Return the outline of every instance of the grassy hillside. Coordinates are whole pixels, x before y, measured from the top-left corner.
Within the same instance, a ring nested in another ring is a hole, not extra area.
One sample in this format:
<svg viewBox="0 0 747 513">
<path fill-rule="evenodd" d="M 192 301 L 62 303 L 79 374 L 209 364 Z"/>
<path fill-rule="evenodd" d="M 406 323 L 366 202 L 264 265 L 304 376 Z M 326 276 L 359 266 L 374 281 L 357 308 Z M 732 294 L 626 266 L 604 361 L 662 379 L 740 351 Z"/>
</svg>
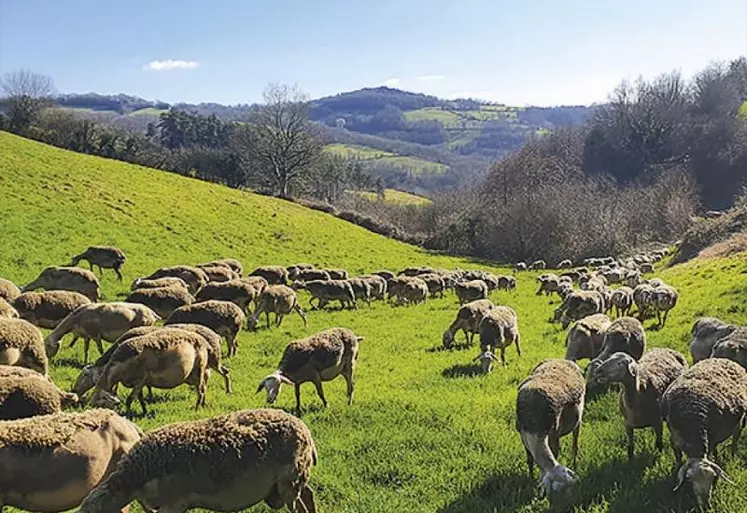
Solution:
<svg viewBox="0 0 747 513">
<path fill-rule="evenodd" d="M 536 479 L 527 478 L 524 452 L 514 427 L 516 386 L 536 363 L 547 357 L 562 357 L 564 333 L 546 321 L 557 304 L 535 295 L 534 274 L 520 274 L 517 292 L 495 292 L 490 298 L 517 309 L 522 337 L 521 359 L 513 347 L 507 349 L 508 365 L 486 376 L 475 374 L 476 347 L 440 351 L 441 333 L 453 319 L 458 306 L 453 294 L 419 306 L 396 308 L 380 304 L 350 312 L 311 312 L 307 329 L 296 316 L 288 317 L 281 328 L 241 334 L 238 357 L 230 360 L 235 393 L 228 398 L 215 376 L 210 383 L 207 409 L 193 411 L 194 393 L 186 388 L 158 392 L 152 416 L 136 420 L 146 430 L 166 423 L 263 405 L 263 396 L 254 394 L 259 380 L 274 369 L 287 342 L 332 326 L 348 326 L 364 337 L 357 369 L 355 404 L 346 406 L 342 379 L 324 385 L 330 407 L 324 411 L 310 384 L 302 387 L 303 418 L 314 434 L 321 460 L 311 476 L 321 512 L 329 513 L 454 512 L 547 512 L 549 504 L 537 494 Z M 473 262 L 428 254 L 416 248 L 384 238 L 324 214 L 289 203 L 113 161 L 79 155 L 0 133 L 0 216 L 4 226 L 0 242 L 0 275 L 22 284 L 30 280 L 46 265 L 66 263 L 70 255 L 90 244 L 115 244 L 128 254 L 125 284 L 117 283 L 108 272 L 102 282 L 107 300 L 118 299 L 134 277 L 164 265 L 199 262 L 222 256 L 239 257 L 248 269 L 261 264 L 288 264 L 298 261 L 345 267 L 353 273 L 415 265 L 477 267 Z M 672 452 L 655 453 L 653 433 L 637 431 L 636 459 L 629 463 L 625 454 L 625 437 L 614 392 L 587 403 L 580 443 L 579 482 L 564 502 L 552 510 L 590 513 L 642 511 L 687 511 L 695 505 L 688 493 L 672 494 Z M 743 253 L 725 259 L 697 260 L 660 272 L 659 276 L 680 289 L 680 301 L 664 329 L 654 330 L 650 319 L 645 322 L 650 346 L 685 350 L 694 317 L 707 314 L 744 324 L 747 318 L 747 255 Z M 747 447 L 742 439 L 736 459 L 723 450 L 725 469 L 737 485 L 717 484 L 714 500 L 716 512 L 744 512 Z M 80 366 L 81 350 L 64 348 L 52 364 L 52 375 L 61 386 L 69 388 Z M 284 389 L 276 406 L 290 410 L 293 404 L 293 391 Z M 566 463 L 571 440 L 564 438 L 561 460 Z M 271 511 L 262 504 L 251 511 L 266 513 Z M 482 266 L 500 273 L 507 270 Z"/>
<path fill-rule="evenodd" d="M 406 192 L 390 189 L 386 189 L 384 192 L 383 202 L 388 203 L 406 205 L 427 205 L 433 202 L 427 198 Z M 373 201 L 378 201 L 379 197 L 375 192 L 357 191 L 356 193 Z"/>
<path fill-rule="evenodd" d="M 434 173 L 443 173 L 449 167 L 443 164 L 416 157 L 399 155 L 394 153 L 361 145 L 334 143 L 326 146 L 325 151 L 342 157 L 348 159 L 352 159 L 367 163 L 374 163 L 398 169 L 406 170 L 415 175 Z"/>
</svg>

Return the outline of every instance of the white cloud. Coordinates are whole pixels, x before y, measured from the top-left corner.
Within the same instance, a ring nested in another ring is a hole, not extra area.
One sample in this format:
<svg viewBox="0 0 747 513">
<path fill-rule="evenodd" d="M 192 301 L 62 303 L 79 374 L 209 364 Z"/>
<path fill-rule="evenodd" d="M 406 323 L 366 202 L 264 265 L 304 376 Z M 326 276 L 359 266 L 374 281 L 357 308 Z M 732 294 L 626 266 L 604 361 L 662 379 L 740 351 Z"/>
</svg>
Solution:
<svg viewBox="0 0 747 513">
<path fill-rule="evenodd" d="M 383 85 L 387 87 L 395 88 L 401 86 L 401 79 L 396 77 L 384 81 Z"/>
<path fill-rule="evenodd" d="M 445 79 L 445 76 L 436 74 L 437 75 L 425 75 L 417 77 L 417 80 L 422 81 L 440 81 Z"/>
<path fill-rule="evenodd" d="M 197 61 L 174 60 L 168 59 L 169 60 L 153 61 L 144 67 L 147 69 L 157 71 L 166 71 L 176 69 L 193 69 L 199 67 L 199 62 Z"/>
</svg>

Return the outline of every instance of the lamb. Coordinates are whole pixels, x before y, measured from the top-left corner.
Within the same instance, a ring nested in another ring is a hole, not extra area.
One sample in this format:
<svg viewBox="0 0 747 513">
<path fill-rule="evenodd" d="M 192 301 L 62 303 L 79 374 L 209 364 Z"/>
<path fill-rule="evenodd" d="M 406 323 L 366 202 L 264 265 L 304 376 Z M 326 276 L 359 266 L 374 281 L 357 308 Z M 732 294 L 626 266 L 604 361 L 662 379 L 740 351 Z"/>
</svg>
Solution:
<svg viewBox="0 0 747 513">
<path fill-rule="evenodd" d="M 0 278 L 0 297 L 9 303 L 11 303 L 21 294 L 21 290 L 12 282 L 6 279 Z"/>
<path fill-rule="evenodd" d="M 275 404 L 282 384 L 294 385 L 296 401 L 296 412 L 300 415 L 300 385 L 306 382 L 313 382 L 325 409 L 327 405 L 321 382 L 333 380 L 341 374 L 347 383 L 347 395 L 348 405 L 352 404 L 354 391 L 354 372 L 359 349 L 359 344 L 363 339 L 347 328 L 336 327 L 318 333 L 309 337 L 294 341 L 287 345 L 277 369 L 260 382 L 257 392 L 266 391 L 268 404 Z"/>
<path fill-rule="evenodd" d="M 582 290 L 574 292 L 567 296 L 563 303 L 556 312 L 555 318 L 560 320 L 563 329 L 566 329 L 571 322 L 579 320 L 587 316 L 599 313 L 603 313 L 605 307 L 604 298 L 600 292 L 595 290 Z"/>
<path fill-rule="evenodd" d="M 176 324 L 199 324 L 207 327 L 226 339 L 229 358 L 236 355 L 238 347 L 238 335 L 246 318 L 242 310 L 232 302 L 215 300 L 209 300 L 179 308 L 172 313 L 165 322 L 165 326 Z"/>
<path fill-rule="evenodd" d="M 452 345 L 454 341 L 454 336 L 457 331 L 462 330 L 465 335 L 467 343 L 471 344 L 475 333 L 479 332 L 479 325 L 483 318 L 489 311 L 495 307 L 490 300 L 485 299 L 473 301 L 460 307 L 455 320 L 451 324 L 447 330 L 443 333 L 442 340 L 444 348 L 449 349 Z"/>
<path fill-rule="evenodd" d="M 628 316 L 633 305 L 633 289 L 624 285 L 613 291 L 610 299 L 610 303 L 615 309 L 617 317 Z"/>
<path fill-rule="evenodd" d="M 317 464 L 318 456 L 310 431 L 302 421 L 291 415 L 275 409 L 258 409 L 240 411 L 207 419 L 171 424 L 149 432 L 143 438 L 118 465 L 112 474 L 88 495 L 81 506 L 79 513 L 106 513 L 123 510 L 135 499 L 148 511 L 183 512 L 197 508 L 216 511 L 239 511 L 263 501 L 275 510 L 285 506 L 292 512 L 317 513 L 313 493 L 308 484 L 312 467 Z"/>
<path fill-rule="evenodd" d="M 131 286 L 131 290 L 158 288 L 169 287 L 174 287 L 183 288 L 184 291 L 189 292 L 189 288 L 182 278 L 167 276 L 156 279 L 148 279 L 138 278 L 134 280 Z"/>
<path fill-rule="evenodd" d="M 713 358 L 698 362 L 682 374 L 666 391 L 661 400 L 662 413 L 671 433 L 671 440 L 677 463 L 681 464 L 683 450 L 688 457 L 687 462 L 678 469 L 675 491 L 679 490 L 687 480 L 691 482 L 700 509 L 708 508 L 711 488 L 719 476 L 730 482 L 725 472 L 715 463 L 709 459 L 708 454 L 716 455 L 717 445 L 732 436 L 732 455 L 736 452 L 739 437 L 743 428 L 747 414 L 747 373 L 735 362 L 721 358 Z"/>
<path fill-rule="evenodd" d="M 261 313 L 266 313 L 267 327 L 270 328 L 270 313 L 275 313 L 276 317 L 276 326 L 280 326 L 284 316 L 294 311 L 297 312 L 302 319 L 305 327 L 307 324 L 307 320 L 305 315 L 299 304 L 295 291 L 289 287 L 282 285 L 277 285 L 273 286 L 269 286 L 261 293 L 254 313 L 249 320 L 249 329 L 255 330 Z"/>
<path fill-rule="evenodd" d="M 513 343 L 516 347 L 517 353 L 521 357 L 520 336 L 516 312 L 512 308 L 505 306 L 493 306 L 483 317 L 479 324 L 481 353 L 492 352 L 500 348 L 500 356 L 502 364 L 506 366 L 505 355 L 505 349 Z"/>
<path fill-rule="evenodd" d="M 628 354 L 636 361 L 640 360 L 646 348 L 646 338 L 643 326 L 636 318 L 630 317 L 620 317 L 611 323 L 605 332 L 601 351 L 597 357 L 592 360 L 589 367 L 589 376 L 593 376 L 595 369 L 615 353 L 620 352 Z"/>
<path fill-rule="evenodd" d="M 124 252 L 117 248 L 108 246 L 90 246 L 84 252 L 72 257 L 71 267 L 76 267 L 81 260 L 86 260 L 89 264 L 90 271 L 93 271 L 93 267 L 97 266 L 101 275 L 103 275 L 103 268 L 113 269 L 117 275 L 119 281 L 122 281 L 121 268 L 127 259 Z"/>
<path fill-rule="evenodd" d="M 18 311 L 12 306 L 4 299 L 0 296 L 0 317 L 11 318 L 20 318 Z"/>
<path fill-rule="evenodd" d="M 194 295 L 209 281 L 205 272 L 200 268 L 183 265 L 161 268 L 143 279 L 148 280 L 154 280 L 167 277 L 174 277 L 179 278 L 185 282 L 190 293 Z"/>
<path fill-rule="evenodd" d="M 143 336 L 128 339 L 116 346 L 96 383 L 95 389 L 90 401 L 93 406 L 115 408 L 121 402 L 114 392 L 116 386 L 121 383 L 132 390 L 125 402 L 126 411 L 131 412 L 131 403 L 136 397 L 139 401 L 143 416 L 147 414 L 146 404 L 141 389 L 147 385 L 158 388 L 171 389 L 185 383 L 194 386 L 197 392 L 196 410 L 206 405 L 208 346 L 204 339 L 196 333 L 179 329 L 161 329 Z"/>
<path fill-rule="evenodd" d="M 371 289 L 371 299 L 384 301 L 386 299 L 387 287 L 387 281 L 382 277 L 378 275 L 366 275 L 359 278 L 365 280 L 368 282 Z"/>
<path fill-rule="evenodd" d="M 78 395 L 60 391 L 53 383 L 38 373 L 28 370 L 29 374 L 24 376 L 14 375 L 6 376 L 0 373 L 0 421 L 7 420 L 13 420 L 42 415 L 52 414 L 59 412 L 65 407 L 73 406 L 78 403 Z M 9 369 L 16 369 L 14 366 Z"/>
<path fill-rule="evenodd" d="M 98 301 L 100 294 L 100 288 L 98 280 L 94 274 L 90 271 L 74 267 L 47 267 L 37 278 L 22 289 L 23 293 L 41 288 L 48 290 L 66 290 L 78 292 L 89 298 L 93 302 Z"/>
<path fill-rule="evenodd" d="M 410 278 L 402 287 L 398 295 L 397 305 L 406 304 L 416 304 L 426 302 L 428 295 L 428 287 L 424 281 L 419 278 Z"/>
<path fill-rule="evenodd" d="M 557 269 L 569 269 L 573 267 L 573 262 L 569 259 L 565 259 L 561 261 L 557 264 Z"/>
<path fill-rule="evenodd" d="M 124 333 L 130 329 L 140 326 L 149 326 L 161 319 L 155 312 L 146 306 L 140 304 L 120 302 L 112 303 L 94 303 L 82 306 L 66 317 L 46 338 L 44 342 L 48 358 L 53 358 L 59 350 L 61 339 L 67 334 L 72 332 L 75 336 L 70 344 L 71 348 L 79 338 L 84 338 L 84 363 L 88 362 L 89 349 L 91 338 L 95 341 L 100 355 L 104 353 L 102 341 L 114 342 Z"/>
<path fill-rule="evenodd" d="M 48 371 L 48 361 L 41 332 L 37 327 L 22 319 L 0 318 L 0 365 L 17 366 L 27 368 L 46 376 Z"/>
<path fill-rule="evenodd" d="M 604 334 L 612 322 L 608 316 L 602 313 L 598 313 L 583 318 L 575 322 L 571 327 L 566 337 L 565 343 L 566 349 L 565 359 L 574 362 L 581 359 L 587 359 L 592 360 L 598 356 L 602 349 Z"/>
<path fill-rule="evenodd" d="M 717 342 L 737 330 L 737 326 L 732 324 L 728 324 L 716 318 L 708 317 L 701 317 L 695 322 L 691 331 L 692 338 L 689 347 L 694 364 L 710 357 L 713 348 Z"/>
<path fill-rule="evenodd" d="M 560 437 L 572 432 L 572 462 L 575 467 L 578 449 L 578 441 L 584 407 L 585 383 L 581 370 L 575 363 L 564 360 L 550 359 L 542 362 L 534 368 L 531 374 L 520 383 L 517 399 L 516 411 L 517 415 L 516 428 L 520 435 L 526 452 L 527 462 L 530 476 L 532 476 L 535 462 L 540 468 L 541 472 L 540 482 L 548 496 L 569 487 L 576 479 L 575 473 L 558 462 Z"/>
<path fill-rule="evenodd" d="M 297 271 L 292 279 L 295 280 L 305 281 L 322 280 L 331 280 L 330 274 L 326 270 L 320 269 L 302 269 Z"/>
<path fill-rule="evenodd" d="M 711 358 L 726 358 L 736 362 L 747 370 L 747 328 L 742 327 L 727 335 L 716 343 L 712 350 Z"/>
<path fill-rule="evenodd" d="M 370 307 L 372 293 L 371 286 L 368 280 L 363 279 L 359 278 L 350 278 L 345 281 L 350 284 L 352 288 L 354 297 L 355 297 L 356 301 L 360 299 L 364 300 Z"/>
<path fill-rule="evenodd" d="M 628 442 L 627 448 L 629 460 L 632 460 L 634 452 L 634 429 L 652 427 L 656 434 L 656 447 L 659 451 L 663 450 L 663 420 L 660 407 L 660 401 L 662 396 L 672 382 L 680 376 L 687 368 L 687 363 L 683 355 L 671 349 L 652 349 L 643 355 L 637 363 L 629 354 L 621 352 L 614 353 L 595 370 L 593 379 L 603 384 L 617 382 L 622 384 L 619 399 L 619 404 L 626 430 Z"/>
<path fill-rule="evenodd" d="M 0 510 L 5 506 L 31 511 L 55 512 L 73 509 L 111 472 L 142 436 L 142 431 L 134 424 L 110 410 L 90 410 L 78 413 L 59 413 L 20 420 L 0 422 L 0 488 Z"/>
<path fill-rule="evenodd" d="M 32 292 L 26 292 L 17 297 L 13 304 L 20 317 L 41 328 L 52 329 L 56 328 L 63 319 L 82 306 L 91 304 L 90 300 L 85 296 L 79 293 L 70 291 L 45 291 L 40 293 Z"/>
<path fill-rule="evenodd" d="M 230 268 L 233 271 L 240 277 L 242 276 L 244 271 L 243 264 L 239 261 L 235 259 L 229 258 L 224 258 L 201 264 L 196 267 L 204 268 L 202 267 L 212 267 L 221 266 Z"/>
<path fill-rule="evenodd" d="M 527 271 L 528 268 L 526 263 L 524 262 L 517 262 L 514 267 L 514 272 L 517 273 L 524 271 Z"/>
<path fill-rule="evenodd" d="M 263 278 L 271 285 L 278 285 L 276 284 L 286 285 L 288 280 L 288 271 L 284 267 L 278 266 L 267 266 L 263 267 L 260 267 L 251 272 L 249 276 L 259 276 Z"/>
<path fill-rule="evenodd" d="M 198 267 L 207 275 L 208 283 L 223 282 L 239 279 L 240 275 L 227 266 L 219 265 L 212 266 Z"/>
<path fill-rule="evenodd" d="M 251 314 L 250 304 L 259 296 L 259 291 L 253 286 L 241 279 L 238 279 L 225 282 L 211 282 L 201 289 L 196 298 L 197 302 L 212 300 L 216 300 L 229 301 L 237 305 L 247 315 Z"/>
<path fill-rule="evenodd" d="M 678 293 L 676 289 L 668 285 L 665 284 L 655 288 L 651 297 L 652 301 L 652 305 L 656 313 L 657 317 L 658 325 L 664 327 L 669 311 L 675 307 L 678 299 Z M 662 311 L 665 314 L 662 316 Z"/>
<path fill-rule="evenodd" d="M 307 290 L 311 295 L 309 302 L 312 309 L 322 309 L 331 301 L 339 301 L 342 308 L 357 308 L 356 296 L 351 285 L 348 281 L 336 280 L 318 280 L 307 282 L 297 281 L 292 283 L 292 289 L 296 290 L 298 289 Z M 312 303 L 315 299 L 318 301 L 316 306 Z"/>
<path fill-rule="evenodd" d="M 542 270 L 546 269 L 547 266 L 545 261 L 543 260 L 537 260 L 533 262 L 532 262 L 529 267 L 530 270 Z"/>
<path fill-rule="evenodd" d="M 480 280 L 473 280 L 462 283 L 457 283 L 455 287 L 455 291 L 460 304 L 461 305 L 469 302 L 481 299 L 488 299 L 488 288 L 484 281 Z"/>
</svg>

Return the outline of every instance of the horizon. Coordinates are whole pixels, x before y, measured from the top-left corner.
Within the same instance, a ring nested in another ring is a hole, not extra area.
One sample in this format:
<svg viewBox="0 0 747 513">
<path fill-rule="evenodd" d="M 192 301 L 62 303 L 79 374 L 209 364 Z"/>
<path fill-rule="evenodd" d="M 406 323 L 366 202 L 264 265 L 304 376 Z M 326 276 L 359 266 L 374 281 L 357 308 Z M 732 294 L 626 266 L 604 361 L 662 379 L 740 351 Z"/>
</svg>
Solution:
<svg viewBox="0 0 747 513">
<path fill-rule="evenodd" d="M 391 0 L 370 4 L 349 5 L 341 0 L 312 5 L 296 0 L 285 6 L 223 0 L 210 5 L 210 9 L 188 8 L 172 0 L 152 4 L 144 0 L 101 5 L 93 0 L 78 0 L 74 7 L 49 0 L 36 0 L 0 6 L 0 74 L 22 68 L 51 76 L 60 94 L 123 94 L 170 103 L 254 104 L 260 102 L 262 90 L 271 82 L 295 84 L 313 99 L 380 86 L 447 99 L 468 98 L 507 105 L 536 107 L 590 105 L 603 102 L 622 80 L 650 79 L 660 74 L 678 70 L 687 79 L 713 62 L 725 62 L 747 54 L 747 3 L 740 0 L 711 2 L 663 0 L 651 6 L 644 0 L 634 0 L 624 5 L 601 5 L 585 0 L 574 0 L 559 6 L 549 0 L 523 5 L 475 0 L 454 5 L 444 0 L 414 0 L 402 6 Z"/>
</svg>

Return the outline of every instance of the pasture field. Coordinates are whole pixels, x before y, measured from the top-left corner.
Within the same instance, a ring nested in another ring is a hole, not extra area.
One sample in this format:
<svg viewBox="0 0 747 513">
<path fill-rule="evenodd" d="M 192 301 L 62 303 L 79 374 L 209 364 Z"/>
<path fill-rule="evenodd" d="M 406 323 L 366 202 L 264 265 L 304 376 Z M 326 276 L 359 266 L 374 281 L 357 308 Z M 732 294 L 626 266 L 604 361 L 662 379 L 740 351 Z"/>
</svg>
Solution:
<svg viewBox="0 0 747 513">
<path fill-rule="evenodd" d="M 132 116 L 141 116 L 145 115 L 150 116 L 158 116 L 163 113 L 168 112 L 168 109 L 158 109 L 154 107 L 150 107 L 141 109 L 133 111 L 128 115 Z"/>
<path fill-rule="evenodd" d="M 369 160 L 392 156 L 396 155 L 393 153 L 364 146 L 337 143 L 327 145 L 324 149 L 325 151 L 348 159 Z"/>
<path fill-rule="evenodd" d="M 405 205 L 427 205 L 432 203 L 431 200 L 425 197 L 394 189 L 385 189 L 383 201 L 387 203 Z M 375 192 L 361 191 L 356 191 L 355 193 L 372 201 L 378 201 L 379 197 Z"/>
<path fill-rule="evenodd" d="M 398 155 L 393 153 L 364 146 L 336 143 L 325 146 L 325 151 L 344 158 L 363 161 L 376 162 L 409 171 L 414 174 L 443 173 L 448 169 L 447 165 L 415 157 Z"/>
<path fill-rule="evenodd" d="M 321 513 L 445 513 L 574 511 L 578 513 L 688 511 L 695 507 L 689 492 L 673 494 L 672 451 L 656 454 L 653 432 L 637 432 L 636 457 L 628 463 L 616 392 L 588 401 L 581 431 L 577 486 L 554 507 L 538 494 L 536 477 L 527 477 L 524 451 L 514 426 L 516 386 L 541 359 L 564 355 L 564 333 L 547 321 L 557 303 L 535 295 L 535 273 L 522 273 L 515 292 L 493 292 L 491 299 L 517 310 L 522 338 L 521 359 L 513 347 L 507 349 L 508 367 L 497 366 L 491 375 L 480 375 L 473 361 L 478 348 L 459 346 L 449 351 L 440 350 L 441 336 L 459 307 L 453 294 L 412 307 L 361 304 L 357 311 L 310 311 L 307 329 L 296 315 L 288 316 L 281 327 L 240 334 L 238 356 L 227 361 L 234 383 L 234 394 L 227 397 L 217 376 L 211 378 L 206 409 L 194 411 L 195 394 L 187 388 L 157 392 L 150 416 L 135 420 L 146 430 L 168 423 L 264 405 L 264 397 L 255 393 L 259 381 L 274 369 L 287 342 L 333 326 L 347 326 L 363 336 L 357 370 L 355 403 L 347 407 L 342 379 L 324 385 L 330 407 L 324 410 L 310 383 L 302 387 L 303 418 L 314 435 L 320 458 L 311 479 Z M 113 244 L 126 251 L 125 283 L 118 283 L 108 271 L 101 282 L 106 301 L 122 299 L 132 279 L 165 265 L 196 263 L 219 257 L 238 257 L 249 271 L 258 265 L 302 262 L 346 268 L 353 274 L 415 265 L 480 268 L 504 274 L 509 270 L 474 261 L 429 254 L 415 247 L 382 237 L 336 218 L 289 203 L 115 161 L 81 155 L 0 133 L 0 275 L 24 285 L 47 265 L 62 264 L 89 244 Z M 645 321 L 650 347 L 670 347 L 686 352 L 690 329 L 696 316 L 713 315 L 743 325 L 747 319 L 747 252 L 722 259 L 696 260 L 656 273 L 680 290 L 680 301 L 663 329 L 657 331 L 652 320 Z M 734 513 L 745 511 L 747 482 L 747 442 L 743 439 L 734 459 L 723 449 L 725 469 L 737 485 L 717 484 L 713 500 L 714 511 Z M 69 388 L 82 364 L 82 346 L 70 349 L 65 345 L 52 364 L 52 376 L 61 387 Z M 284 389 L 276 406 L 291 411 L 294 393 Z M 567 462 L 571 440 L 563 439 L 561 462 Z M 265 505 L 257 505 L 251 512 L 270 512 Z M 301 305 L 307 309 L 308 296 L 301 294 Z"/>
</svg>

